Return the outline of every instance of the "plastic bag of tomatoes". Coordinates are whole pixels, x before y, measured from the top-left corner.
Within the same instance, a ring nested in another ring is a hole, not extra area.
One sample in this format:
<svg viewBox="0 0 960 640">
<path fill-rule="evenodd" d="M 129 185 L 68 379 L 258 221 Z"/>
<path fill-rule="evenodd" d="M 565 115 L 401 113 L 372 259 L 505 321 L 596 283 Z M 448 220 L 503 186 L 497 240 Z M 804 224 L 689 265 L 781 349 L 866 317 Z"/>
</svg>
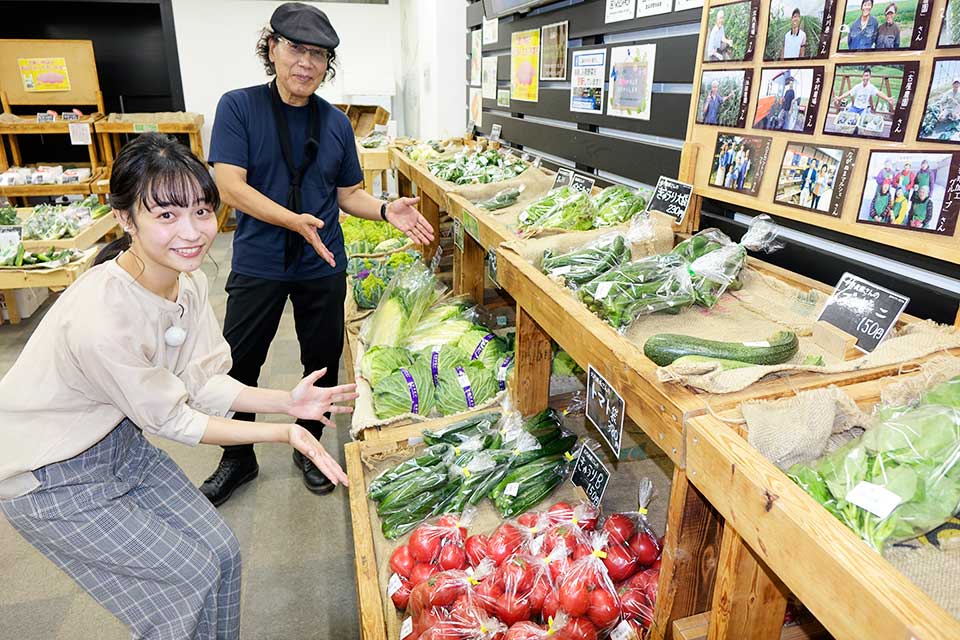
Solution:
<svg viewBox="0 0 960 640">
<path fill-rule="evenodd" d="M 572 636 L 568 635 L 569 619 L 562 613 L 555 618 L 551 618 L 543 624 L 527 621 L 517 622 L 510 626 L 503 639 L 504 640 L 564 640 L 562 639 L 572 640 Z"/>
<path fill-rule="evenodd" d="M 492 573 L 492 564 L 486 563 L 472 575 L 464 571 L 447 571 L 436 573 L 413 588 L 410 595 L 408 611 L 412 621 L 409 634 L 402 636 L 402 640 L 417 640 L 421 638 L 433 640 L 452 638 L 463 640 L 492 638 L 506 630 L 483 605 L 483 600 L 479 597 L 478 586 Z"/>
<path fill-rule="evenodd" d="M 627 580 L 639 571 L 658 563 L 661 553 L 661 545 L 647 520 L 647 508 L 653 497 L 653 483 L 647 478 L 643 478 L 638 485 L 638 497 L 639 511 L 613 514 L 604 519 L 602 529 L 608 536 L 605 562 L 612 580 L 619 582 Z"/>
<path fill-rule="evenodd" d="M 583 551 L 589 550 L 585 555 L 575 558 L 558 581 L 557 597 L 555 603 L 556 609 L 570 617 L 569 628 L 577 630 L 577 638 L 592 638 L 613 628 L 620 619 L 620 607 L 616 588 L 604 563 L 609 536 L 604 532 L 594 532 L 581 535 L 586 538 L 586 543 L 580 543 Z M 542 615 L 556 617 L 553 598 L 546 598 L 544 604 Z"/>
<path fill-rule="evenodd" d="M 550 570 L 551 561 L 565 557 L 565 549 L 557 548 L 552 554 L 544 556 L 528 552 L 515 554 L 504 561 L 486 581 L 495 583 L 487 589 L 485 584 L 484 589 L 498 597 L 495 610 L 498 618 L 509 626 L 521 621 L 540 620 L 546 598 L 556 590 L 556 585 Z"/>
</svg>

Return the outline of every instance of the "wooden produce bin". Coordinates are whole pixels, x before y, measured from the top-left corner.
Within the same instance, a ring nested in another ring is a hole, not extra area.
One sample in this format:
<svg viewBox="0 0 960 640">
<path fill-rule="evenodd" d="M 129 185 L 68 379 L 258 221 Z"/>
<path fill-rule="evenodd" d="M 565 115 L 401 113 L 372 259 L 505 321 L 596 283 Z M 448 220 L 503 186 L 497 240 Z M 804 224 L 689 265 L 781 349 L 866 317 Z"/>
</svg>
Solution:
<svg viewBox="0 0 960 640">
<path fill-rule="evenodd" d="M 18 324 L 21 320 L 16 301 L 14 290 L 18 289 L 40 287 L 58 290 L 65 288 L 71 284 L 85 271 L 92 266 L 96 256 L 96 250 L 91 249 L 81 258 L 62 267 L 55 269 L 22 269 L 0 268 L 0 290 L 4 295 L 11 324 Z"/>
<path fill-rule="evenodd" d="M 687 473 L 690 480 L 725 518 L 727 525 L 720 554 L 720 565 L 710 621 L 710 639 L 751 637 L 761 640 L 778 637 L 785 604 L 784 593 L 788 590 L 798 597 L 829 633 L 838 638 L 864 638 L 943 639 L 960 637 L 960 623 L 784 474 L 746 441 L 739 407 L 714 416 L 704 415 L 688 419 L 685 432 Z M 893 383 L 922 374 L 890 376 L 842 388 L 844 393 L 868 413 L 880 401 L 880 390 Z"/>
<path fill-rule="evenodd" d="M 188 112 L 159 112 L 155 113 L 111 113 L 96 123 L 95 130 L 101 142 L 106 162 L 111 165 L 121 147 L 121 134 L 133 135 L 149 132 L 158 132 L 168 134 L 181 134 L 189 137 L 191 151 L 200 159 L 205 160 L 201 132 L 204 119 L 203 114 Z"/>
<path fill-rule="evenodd" d="M 88 180 L 80 182 L 61 184 L 22 185 L 0 186 L 0 195 L 9 198 L 52 197 L 63 195 L 90 195 L 93 191 L 94 186 L 102 177 L 104 169 L 100 168 L 92 172 Z"/>
<path fill-rule="evenodd" d="M 374 182 L 378 175 L 381 179 L 381 189 L 387 192 L 387 172 L 391 167 L 389 149 L 385 146 L 372 149 L 363 148 L 358 139 L 356 144 L 360 164 L 363 174 L 363 181 L 364 189 L 373 196 Z"/>
<path fill-rule="evenodd" d="M 23 240 L 24 249 L 30 251 L 40 251 L 51 248 L 60 249 L 70 249 L 83 251 L 91 247 L 105 236 L 115 230 L 118 225 L 115 217 L 111 214 L 106 214 L 85 227 L 74 238 L 64 238 L 56 240 Z M 29 208 L 20 208 L 17 212 L 18 216 L 24 221 L 32 215 L 33 210 Z"/>
<path fill-rule="evenodd" d="M 389 122 L 390 112 L 380 106 L 368 105 L 350 105 L 337 105 L 349 118 L 356 137 L 361 138 L 365 137 L 374 131 L 375 125 L 385 125 Z"/>
</svg>

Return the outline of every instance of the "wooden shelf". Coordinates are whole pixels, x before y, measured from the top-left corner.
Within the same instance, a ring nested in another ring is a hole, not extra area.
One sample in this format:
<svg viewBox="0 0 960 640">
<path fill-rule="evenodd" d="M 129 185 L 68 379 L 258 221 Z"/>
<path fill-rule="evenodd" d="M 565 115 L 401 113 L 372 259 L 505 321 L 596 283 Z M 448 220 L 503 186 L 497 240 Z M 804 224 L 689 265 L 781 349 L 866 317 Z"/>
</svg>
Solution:
<svg viewBox="0 0 960 640">
<path fill-rule="evenodd" d="M 68 195 L 89 195 L 92 191 L 92 185 L 101 177 L 101 170 L 95 170 L 89 179 L 83 182 L 62 184 L 24 185 L 0 186 L 0 195 L 8 197 L 34 197 Z"/>
<path fill-rule="evenodd" d="M 65 288 L 71 284 L 85 271 L 93 264 L 97 252 L 91 249 L 80 259 L 60 268 L 48 270 L 42 269 L 22 270 L 6 268 L 0 269 L 0 291 L 24 288 L 41 287 L 56 289 Z"/>
<path fill-rule="evenodd" d="M 51 248 L 60 249 L 71 249 L 81 251 L 88 249 L 117 227 L 116 217 L 109 213 L 93 221 L 90 225 L 84 227 L 74 238 L 65 238 L 54 240 L 23 240 L 24 249 L 31 251 L 40 251 Z M 18 214 L 24 222 L 32 213 L 32 209 L 18 209 Z"/>
<path fill-rule="evenodd" d="M 20 135 L 39 134 L 69 134 L 69 124 L 91 124 L 91 133 L 96 124 L 103 116 L 102 114 L 93 114 L 74 120 L 63 120 L 59 118 L 53 122 L 37 122 L 33 119 L 21 116 L 21 122 L 12 122 L 0 118 L 0 134 Z"/>
</svg>

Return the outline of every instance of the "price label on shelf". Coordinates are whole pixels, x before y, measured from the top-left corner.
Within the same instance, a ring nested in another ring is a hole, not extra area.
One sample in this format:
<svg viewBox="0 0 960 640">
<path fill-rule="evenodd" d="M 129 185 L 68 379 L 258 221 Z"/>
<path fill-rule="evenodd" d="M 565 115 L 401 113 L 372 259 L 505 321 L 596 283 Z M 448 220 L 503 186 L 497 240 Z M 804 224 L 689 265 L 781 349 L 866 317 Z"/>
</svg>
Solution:
<svg viewBox="0 0 960 640">
<path fill-rule="evenodd" d="M 571 186 L 575 190 L 589 194 L 590 194 L 596 182 L 594 178 L 578 174 L 575 174 L 572 179 Z"/>
<path fill-rule="evenodd" d="M 399 575 L 395 573 L 393 573 L 390 578 L 388 583 L 387 590 L 387 596 L 393 596 L 402 586 L 402 581 Z"/>
<path fill-rule="evenodd" d="M 571 478 L 573 484 L 582 488 L 593 505 L 599 508 L 603 496 L 609 482 L 610 472 L 595 453 L 589 447 L 583 446 L 578 457 Z"/>
<path fill-rule="evenodd" d="M 133 126 L 134 133 L 156 132 L 159 131 L 158 125 L 153 123 L 135 123 Z"/>
<path fill-rule="evenodd" d="M 475 216 L 465 210 L 463 213 L 463 227 L 465 232 L 478 242 L 480 241 L 479 223 Z"/>
<path fill-rule="evenodd" d="M 468 139 L 474 138 L 476 122 L 472 119 L 468 123 L 467 128 L 464 136 Z"/>
<path fill-rule="evenodd" d="M 908 304 L 910 298 L 870 282 L 850 273 L 844 273 L 831 296 L 827 301 L 818 319 L 822 320 L 852 336 L 857 338 L 856 348 L 867 353 L 873 352 L 886 336 Z"/>
<path fill-rule="evenodd" d="M 401 623 L 400 636 L 401 640 L 405 639 L 412 634 L 413 630 L 413 621 L 412 617 L 408 617 L 404 619 L 402 625 Z"/>
<path fill-rule="evenodd" d="M 553 190 L 570 184 L 574 174 L 570 169 L 564 168 L 558 168 L 553 186 Z"/>
<path fill-rule="evenodd" d="M 498 123 L 492 125 L 491 130 L 490 139 L 494 141 L 499 141 L 501 136 L 502 129 L 502 125 Z"/>
<path fill-rule="evenodd" d="M 0 226 L 0 250 L 6 249 L 10 246 L 20 244 L 22 240 L 22 226 Z"/>
<path fill-rule="evenodd" d="M 92 143 L 91 127 L 89 123 L 72 122 L 68 125 L 71 144 L 74 145 L 86 146 Z"/>
<path fill-rule="evenodd" d="M 647 205 L 647 212 L 656 211 L 673 217 L 677 225 L 681 224 L 686 215 L 693 189 L 692 185 L 680 182 L 664 176 L 660 176 L 654 192 Z"/>
<path fill-rule="evenodd" d="M 458 219 L 453 219 L 453 240 L 454 246 L 462 252 L 463 251 L 464 235 L 464 230 L 462 222 Z"/>
<path fill-rule="evenodd" d="M 587 397 L 586 416 L 589 421 L 600 433 L 617 458 L 619 459 L 621 447 L 625 407 L 625 401 L 621 395 L 592 365 L 588 365 L 588 371 L 586 391 Z"/>
<path fill-rule="evenodd" d="M 54 114 L 43 112 L 38 112 L 36 121 L 39 123 L 55 122 L 56 118 Z"/>
<path fill-rule="evenodd" d="M 71 112 L 61 112 L 60 116 L 62 120 L 67 121 L 77 121 L 81 118 L 77 113 Z"/>
<path fill-rule="evenodd" d="M 498 260 L 496 251 L 494 249 L 490 249 L 487 255 L 488 275 L 497 288 L 501 289 L 498 277 Z"/>
<path fill-rule="evenodd" d="M 512 497 L 516 497 L 519 491 L 520 486 L 520 482 L 513 482 L 508 484 L 507 484 L 503 491 L 504 495 Z"/>
</svg>

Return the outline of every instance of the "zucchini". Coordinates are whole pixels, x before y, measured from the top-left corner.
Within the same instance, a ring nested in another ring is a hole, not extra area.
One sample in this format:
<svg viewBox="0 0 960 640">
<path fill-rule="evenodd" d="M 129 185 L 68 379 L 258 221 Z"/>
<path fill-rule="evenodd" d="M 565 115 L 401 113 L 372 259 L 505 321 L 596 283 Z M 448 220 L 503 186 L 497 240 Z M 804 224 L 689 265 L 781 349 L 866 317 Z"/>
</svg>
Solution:
<svg viewBox="0 0 960 640">
<path fill-rule="evenodd" d="M 671 363 L 675 365 L 690 364 L 698 364 L 713 363 L 718 365 L 721 370 L 730 370 L 750 367 L 755 365 L 747 362 L 696 355 L 686 355 L 676 359 Z"/>
<path fill-rule="evenodd" d="M 644 354 L 658 366 L 667 366 L 680 357 L 694 355 L 717 359 L 730 360 L 758 365 L 773 365 L 785 362 L 795 355 L 799 347 L 799 342 L 795 333 L 781 330 L 763 342 L 746 343 L 740 342 L 726 342 L 702 339 L 697 337 L 674 334 L 657 334 L 650 337 L 644 345 Z"/>
</svg>

